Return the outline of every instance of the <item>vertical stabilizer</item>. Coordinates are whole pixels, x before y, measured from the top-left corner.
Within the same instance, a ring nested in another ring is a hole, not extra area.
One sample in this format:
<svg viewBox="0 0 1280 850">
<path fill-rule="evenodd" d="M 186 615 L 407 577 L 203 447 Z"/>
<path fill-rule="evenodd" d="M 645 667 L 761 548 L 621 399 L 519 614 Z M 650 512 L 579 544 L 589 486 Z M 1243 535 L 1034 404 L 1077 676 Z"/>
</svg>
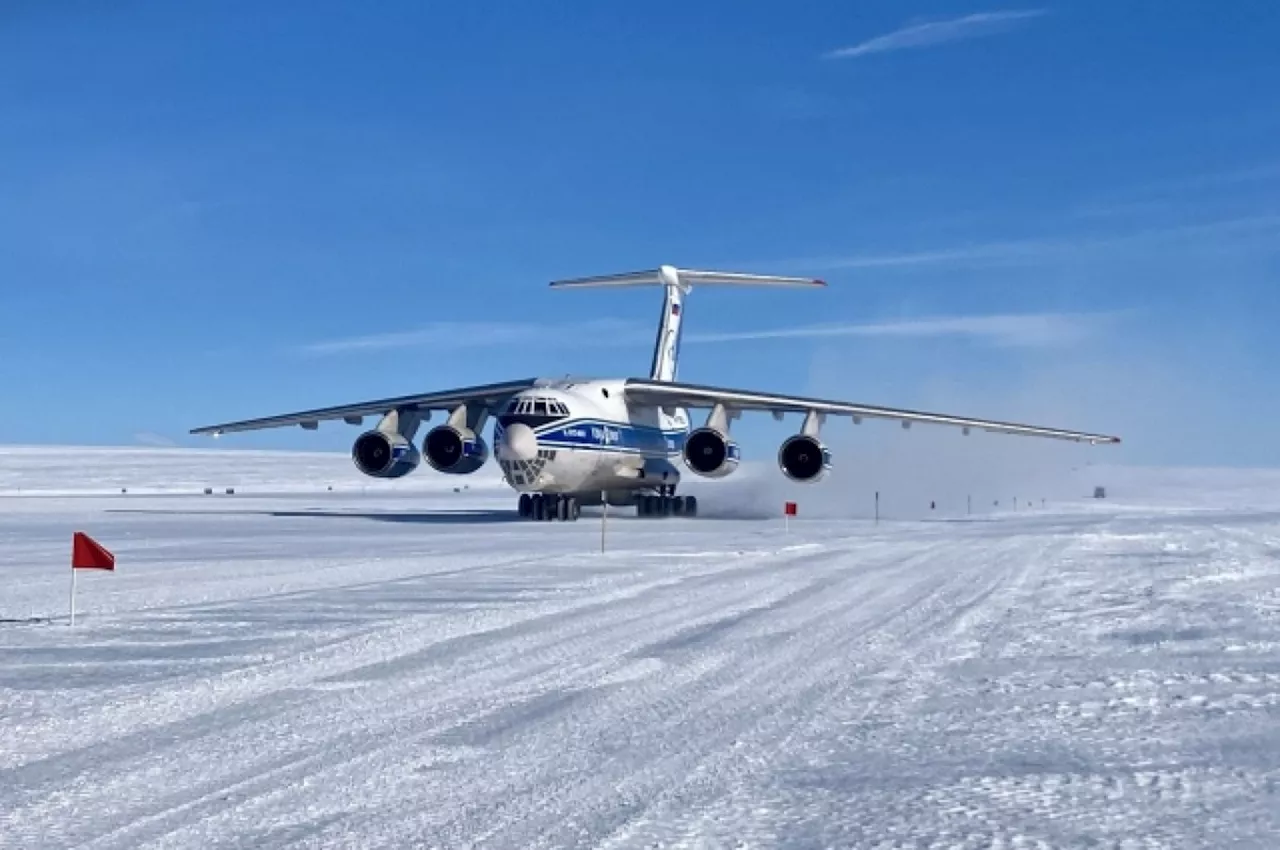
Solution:
<svg viewBox="0 0 1280 850">
<path fill-rule="evenodd" d="M 675 269 L 669 266 L 664 266 L 659 270 L 663 280 L 665 295 L 657 332 L 651 367 L 650 379 L 660 381 L 675 381 L 677 372 L 681 332 L 683 321 L 684 297 L 687 287 L 681 283 Z"/>
<path fill-rule="evenodd" d="M 550 284 L 555 288 L 596 288 L 642 286 L 662 286 L 665 294 L 652 360 L 650 379 L 660 381 L 675 381 L 677 372 L 684 308 L 684 296 L 696 285 L 771 286 L 794 287 L 819 287 L 827 285 L 821 280 L 805 278 L 679 269 L 669 265 L 664 265 L 655 270 L 555 281 Z"/>
</svg>

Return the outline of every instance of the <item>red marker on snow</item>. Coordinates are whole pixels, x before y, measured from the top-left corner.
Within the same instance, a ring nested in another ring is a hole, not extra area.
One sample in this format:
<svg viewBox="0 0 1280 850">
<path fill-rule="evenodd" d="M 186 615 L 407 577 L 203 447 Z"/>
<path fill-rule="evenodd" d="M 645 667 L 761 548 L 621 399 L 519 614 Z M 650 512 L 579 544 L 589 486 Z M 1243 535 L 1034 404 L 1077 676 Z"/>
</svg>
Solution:
<svg viewBox="0 0 1280 850">
<path fill-rule="evenodd" d="M 114 555 L 95 540 L 83 532 L 75 532 L 73 537 L 72 564 L 72 569 L 99 569 L 113 571 L 115 563 Z"/>
<path fill-rule="evenodd" d="M 92 569 L 114 571 L 115 559 L 113 554 L 87 534 L 78 531 L 73 534 L 72 557 L 71 556 L 72 576 L 70 594 L 70 625 L 75 626 L 75 599 L 77 570 Z"/>
</svg>

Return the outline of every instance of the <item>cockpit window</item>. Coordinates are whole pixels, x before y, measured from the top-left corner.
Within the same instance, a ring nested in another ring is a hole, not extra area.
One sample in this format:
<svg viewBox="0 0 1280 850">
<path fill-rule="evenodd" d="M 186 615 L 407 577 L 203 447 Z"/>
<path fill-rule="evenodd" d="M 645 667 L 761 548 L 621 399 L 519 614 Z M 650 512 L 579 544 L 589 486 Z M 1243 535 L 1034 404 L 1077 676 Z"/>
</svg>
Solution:
<svg viewBox="0 0 1280 850">
<path fill-rule="evenodd" d="M 509 402 L 504 413 L 498 417 L 499 422 L 505 427 L 518 422 L 535 428 L 568 417 L 569 413 L 567 406 L 558 400 L 546 398 L 520 397 Z"/>
</svg>

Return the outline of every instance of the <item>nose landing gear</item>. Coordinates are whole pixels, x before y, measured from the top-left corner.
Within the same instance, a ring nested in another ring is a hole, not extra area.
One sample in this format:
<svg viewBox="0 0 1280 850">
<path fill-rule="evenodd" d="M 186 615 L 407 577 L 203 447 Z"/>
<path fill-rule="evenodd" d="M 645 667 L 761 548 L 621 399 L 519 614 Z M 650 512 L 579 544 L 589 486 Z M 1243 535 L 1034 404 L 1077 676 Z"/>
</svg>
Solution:
<svg viewBox="0 0 1280 850">
<path fill-rule="evenodd" d="M 580 506 L 577 499 L 565 494 L 534 494 L 524 493 L 518 499 L 518 513 L 521 518 L 539 521 L 576 521 L 580 515 Z"/>
</svg>

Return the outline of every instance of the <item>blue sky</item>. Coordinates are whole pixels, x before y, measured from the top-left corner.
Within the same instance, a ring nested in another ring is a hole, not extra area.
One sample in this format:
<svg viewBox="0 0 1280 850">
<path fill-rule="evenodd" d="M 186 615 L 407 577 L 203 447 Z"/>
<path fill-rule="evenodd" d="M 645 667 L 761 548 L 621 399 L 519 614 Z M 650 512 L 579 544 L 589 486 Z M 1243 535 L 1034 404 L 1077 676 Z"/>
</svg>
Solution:
<svg viewBox="0 0 1280 850">
<path fill-rule="evenodd" d="M 0 443 L 208 445 L 185 431 L 213 421 L 535 374 L 644 374 L 658 292 L 548 292 L 549 279 L 675 264 L 825 277 L 827 292 L 697 291 L 690 298 L 682 379 L 995 416 L 1119 433 L 1127 443 L 1110 457 L 1136 463 L 1277 464 L 1280 283 L 1280 5 L 1260 0 L 1228 4 L 1083 2 L 1018 6 L 895 2 L 636 4 L 471 6 L 467 4 L 193 3 L 52 0 L 0 6 Z M 236 447 L 347 448 L 350 428 L 236 436 Z M 752 432 L 770 440 L 787 430 L 770 421 Z"/>
</svg>

